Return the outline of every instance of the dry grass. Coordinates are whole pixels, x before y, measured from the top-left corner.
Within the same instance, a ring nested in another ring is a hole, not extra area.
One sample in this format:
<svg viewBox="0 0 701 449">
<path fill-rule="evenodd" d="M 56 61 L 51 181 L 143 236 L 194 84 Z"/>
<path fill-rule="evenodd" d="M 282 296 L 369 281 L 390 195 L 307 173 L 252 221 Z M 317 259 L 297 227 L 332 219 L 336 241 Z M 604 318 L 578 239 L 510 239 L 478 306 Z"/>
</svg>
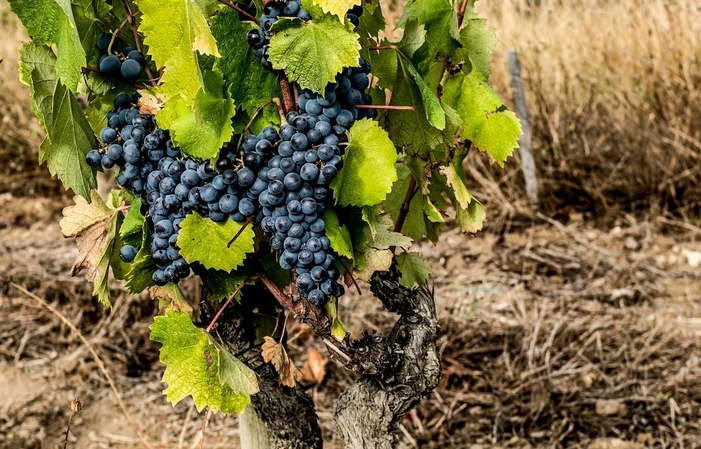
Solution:
<svg viewBox="0 0 701 449">
<path fill-rule="evenodd" d="M 506 49 L 517 49 L 520 55 L 534 133 L 534 150 L 541 181 L 543 207 L 550 211 L 567 206 L 596 216 L 621 210 L 686 213 L 697 216 L 700 212 L 701 104 L 699 90 L 701 79 L 701 5 L 693 0 L 608 1 L 594 0 L 510 0 L 478 2 L 479 11 L 497 31 L 499 40 L 492 81 L 505 98 L 510 96 L 509 78 L 505 56 Z M 505 176 L 486 166 L 481 157 L 472 156 L 478 168 L 473 171 L 481 190 L 496 205 L 491 210 L 522 211 L 524 196 L 517 165 L 513 162 Z"/>
<path fill-rule="evenodd" d="M 46 167 L 38 167 L 37 162 L 38 149 L 43 137 L 43 133 L 32 110 L 28 86 L 20 83 L 18 70 L 19 56 L 18 51 L 22 41 L 27 41 L 28 38 L 16 16 L 12 13 L 6 0 L 0 0 L 0 29 L 2 33 L 0 44 L 0 159 L 0 191 L 21 195 L 30 195 L 50 192 L 55 193 L 61 190 L 60 184 L 51 179 Z"/>
</svg>

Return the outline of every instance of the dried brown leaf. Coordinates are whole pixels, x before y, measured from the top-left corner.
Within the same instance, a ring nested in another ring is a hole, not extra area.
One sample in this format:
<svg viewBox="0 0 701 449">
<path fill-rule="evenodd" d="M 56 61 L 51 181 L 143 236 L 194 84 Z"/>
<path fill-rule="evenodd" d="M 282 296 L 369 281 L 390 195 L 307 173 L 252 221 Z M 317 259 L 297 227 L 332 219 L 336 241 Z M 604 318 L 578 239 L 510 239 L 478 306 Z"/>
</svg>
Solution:
<svg viewBox="0 0 701 449">
<path fill-rule="evenodd" d="M 94 190 L 91 196 L 91 204 L 79 196 L 74 197 L 75 206 L 66 207 L 63 211 L 63 217 L 59 223 L 64 237 L 74 237 L 78 248 L 79 254 L 71 270 L 71 275 L 75 276 L 84 269 L 89 269 L 88 276 L 89 280 L 94 281 L 100 277 L 99 268 L 107 248 L 113 241 L 115 232 L 114 224 L 118 211 L 107 206 Z"/>
<path fill-rule="evenodd" d="M 320 385 L 325 377 L 326 373 L 326 366 L 329 360 L 323 356 L 318 350 L 312 348 L 309 349 L 307 358 L 301 370 L 302 376 L 302 380 L 306 383 L 310 383 Z"/>
<path fill-rule="evenodd" d="M 285 386 L 292 388 L 296 383 L 302 379 L 302 374 L 290 360 L 284 347 L 280 344 L 276 342 L 273 338 L 266 336 L 262 348 L 262 355 L 266 363 L 272 363 L 280 377 L 280 383 Z"/>
</svg>

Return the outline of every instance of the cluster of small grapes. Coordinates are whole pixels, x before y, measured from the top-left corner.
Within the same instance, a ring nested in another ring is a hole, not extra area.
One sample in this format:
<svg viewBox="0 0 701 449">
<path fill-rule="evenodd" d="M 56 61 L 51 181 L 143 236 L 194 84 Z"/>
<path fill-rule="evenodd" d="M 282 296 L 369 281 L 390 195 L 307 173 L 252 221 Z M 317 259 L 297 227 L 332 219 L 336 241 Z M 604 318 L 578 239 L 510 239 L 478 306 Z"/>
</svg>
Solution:
<svg viewBox="0 0 701 449">
<path fill-rule="evenodd" d="M 132 81 L 138 79 L 145 64 L 145 59 L 143 53 L 130 47 L 123 47 L 119 54 L 109 54 L 110 45 L 124 45 L 118 38 L 111 33 L 104 32 L 98 37 L 97 46 L 103 54 L 100 58 L 99 63 L 99 69 L 104 75 L 117 80 L 123 79 L 127 81 Z"/>
<path fill-rule="evenodd" d="M 158 128 L 152 115 L 140 114 L 135 105 L 139 97 L 121 93 L 116 96 L 113 109 L 108 114 L 108 126 L 102 129 L 100 133 L 103 149 L 92 149 L 86 156 L 86 161 L 91 167 L 109 169 L 116 166 L 120 169 L 117 178 L 118 184 L 140 196 L 148 208 L 149 215 L 153 223 L 154 237 L 151 244 L 152 257 L 158 268 L 154 275 L 154 281 L 158 285 L 164 285 L 168 282 L 175 282 L 189 275 L 190 269 L 185 260 L 180 256 L 177 241 L 180 222 L 185 218 L 185 212 L 170 187 L 173 182 L 171 174 L 175 171 L 171 167 L 182 155 L 179 149 L 174 146 L 167 132 Z M 132 262 L 138 250 L 129 244 L 120 249 L 120 257 L 126 262 Z"/>
</svg>

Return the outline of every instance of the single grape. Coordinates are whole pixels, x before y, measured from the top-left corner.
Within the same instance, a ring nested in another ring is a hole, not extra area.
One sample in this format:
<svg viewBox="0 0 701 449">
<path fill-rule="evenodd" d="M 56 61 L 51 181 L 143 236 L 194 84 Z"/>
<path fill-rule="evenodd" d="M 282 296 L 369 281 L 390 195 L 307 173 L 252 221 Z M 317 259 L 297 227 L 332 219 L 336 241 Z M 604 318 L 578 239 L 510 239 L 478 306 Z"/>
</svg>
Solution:
<svg viewBox="0 0 701 449">
<path fill-rule="evenodd" d="M 122 63 L 117 56 L 110 55 L 103 59 L 99 64 L 99 68 L 101 72 L 107 76 L 115 78 L 121 76 L 121 67 Z"/>
<path fill-rule="evenodd" d="M 134 80 L 138 78 L 141 71 L 141 64 L 137 61 L 133 59 L 128 59 L 121 63 L 121 75 L 127 80 Z"/>
</svg>

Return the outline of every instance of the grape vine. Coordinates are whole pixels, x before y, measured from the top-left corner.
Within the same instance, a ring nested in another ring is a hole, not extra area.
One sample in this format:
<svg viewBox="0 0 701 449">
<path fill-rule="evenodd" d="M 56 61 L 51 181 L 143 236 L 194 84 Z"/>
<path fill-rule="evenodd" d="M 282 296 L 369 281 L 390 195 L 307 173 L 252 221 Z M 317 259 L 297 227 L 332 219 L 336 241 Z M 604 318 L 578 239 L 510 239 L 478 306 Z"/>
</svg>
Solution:
<svg viewBox="0 0 701 449">
<path fill-rule="evenodd" d="M 33 106 L 47 135 L 39 159 L 76 194 L 75 205 L 65 209 L 61 226 L 65 236 L 75 237 L 81 253 L 72 273 L 87 270 L 98 300 L 109 306 L 109 275 L 123 280 L 130 294 L 147 290 L 170 306 L 156 319 L 151 337 L 163 345 L 168 397 L 173 403 L 192 395 L 198 408 L 206 406 L 226 412 L 241 412 L 258 388 L 254 372 L 235 357 L 211 333 L 223 310 L 203 329 L 196 326 L 198 317 L 177 284 L 186 277 L 199 276 L 215 300 L 239 298 L 245 284 L 264 285 L 283 307 L 307 323 L 348 368 L 367 369 L 338 318 L 339 300 L 348 288 L 396 266 L 401 286 L 409 288 L 426 284 L 431 270 L 416 252 L 409 251 L 413 242 L 426 238 L 436 242 L 448 218 L 466 233 L 481 230 L 486 210 L 467 188 L 463 164 L 470 148 L 477 148 L 502 165 L 516 146 L 521 127 L 488 83 L 495 34 L 474 11 L 474 0 L 410 0 L 398 24 L 402 37 L 395 42 L 381 37 L 386 24 L 378 0 L 297 0 L 232 3 L 226 0 L 173 1 L 149 0 L 73 0 L 69 2 L 9 0 L 33 39 L 22 48 L 20 78 L 31 87 Z M 118 187 L 105 199 L 95 192 L 97 170 L 115 176 Z M 184 380 L 186 371 L 198 378 Z M 192 353 L 194 345 L 207 352 Z"/>
</svg>

